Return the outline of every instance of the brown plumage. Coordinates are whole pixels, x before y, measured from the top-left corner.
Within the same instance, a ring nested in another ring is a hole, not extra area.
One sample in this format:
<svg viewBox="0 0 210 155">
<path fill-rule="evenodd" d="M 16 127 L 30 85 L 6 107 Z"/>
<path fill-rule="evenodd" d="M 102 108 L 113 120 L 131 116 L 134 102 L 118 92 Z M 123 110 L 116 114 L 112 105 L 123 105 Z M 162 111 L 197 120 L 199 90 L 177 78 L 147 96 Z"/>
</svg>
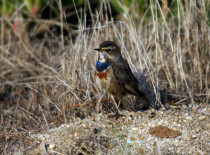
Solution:
<svg viewBox="0 0 210 155">
<path fill-rule="evenodd" d="M 100 53 L 103 53 L 106 58 L 106 64 L 107 62 L 110 66 L 106 68 L 103 72 L 107 72 L 108 69 L 108 72 L 107 77 L 101 81 L 102 80 L 98 80 L 98 82 L 102 89 L 113 95 L 118 98 L 120 98 L 124 95 L 129 94 L 136 96 L 142 99 L 148 103 L 148 104 L 154 108 L 156 108 L 155 103 L 152 102 L 140 88 L 139 86 L 140 84 L 132 72 L 130 67 L 125 59 L 122 57 L 120 49 L 118 45 L 117 46 L 114 42 L 108 41 L 106 41 L 101 44 L 99 48 L 95 49 L 96 50 Z M 99 76 L 95 78 L 100 78 L 100 76 Z"/>
</svg>

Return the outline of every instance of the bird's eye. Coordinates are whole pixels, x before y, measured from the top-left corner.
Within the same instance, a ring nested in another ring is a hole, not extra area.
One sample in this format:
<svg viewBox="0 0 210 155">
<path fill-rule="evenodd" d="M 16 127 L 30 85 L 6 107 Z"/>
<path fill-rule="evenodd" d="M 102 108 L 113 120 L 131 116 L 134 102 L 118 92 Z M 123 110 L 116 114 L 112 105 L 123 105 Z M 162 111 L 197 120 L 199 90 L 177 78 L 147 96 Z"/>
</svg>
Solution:
<svg viewBox="0 0 210 155">
<path fill-rule="evenodd" d="M 110 49 L 105 50 L 108 52 L 109 52 L 112 50 Z"/>
</svg>

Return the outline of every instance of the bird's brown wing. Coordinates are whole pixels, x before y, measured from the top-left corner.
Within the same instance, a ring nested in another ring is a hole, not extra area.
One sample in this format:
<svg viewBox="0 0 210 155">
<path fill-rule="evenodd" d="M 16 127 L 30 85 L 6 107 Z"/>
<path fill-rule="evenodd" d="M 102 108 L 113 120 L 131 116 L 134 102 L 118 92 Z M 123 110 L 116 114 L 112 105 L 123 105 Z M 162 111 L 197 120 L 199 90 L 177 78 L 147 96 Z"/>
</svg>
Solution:
<svg viewBox="0 0 210 155">
<path fill-rule="evenodd" d="M 153 105 L 150 100 L 146 97 L 145 92 L 141 91 L 139 88 L 139 83 L 138 81 L 133 74 L 127 62 L 122 58 L 118 63 L 113 65 L 112 67 L 113 71 L 113 73 L 120 86 L 124 87 L 126 89 L 128 93 L 141 98 L 151 105 L 153 107 L 154 107 L 154 103 Z"/>
<path fill-rule="evenodd" d="M 125 87 L 129 92 L 127 93 L 130 93 L 136 96 L 139 96 L 138 81 L 134 76 L 129 66 L 126 61 L 122 58 L 118 63 L 112 66 L 114 75 L 120 86 Z"/>
</svg>

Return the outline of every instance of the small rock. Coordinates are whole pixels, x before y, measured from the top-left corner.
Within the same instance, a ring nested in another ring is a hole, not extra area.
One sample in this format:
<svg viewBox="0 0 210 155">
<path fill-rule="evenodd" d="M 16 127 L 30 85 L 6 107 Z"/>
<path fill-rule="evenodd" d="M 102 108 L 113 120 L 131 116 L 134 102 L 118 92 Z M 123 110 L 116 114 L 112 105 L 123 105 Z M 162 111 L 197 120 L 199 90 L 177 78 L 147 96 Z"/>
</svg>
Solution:
<svg viewBox="0 0 210 155">
<path fill-rule="evenodd" d="M 139 155 L 144 154 L 144 150 L 141 148 L 139 148 L 139 154 L 141 154 Z"/>
<path fill-rule="evenodd" d="M 88 126 L 86 124 L 82 124 L 82 128 L 84 129 L 88 129 Z"/>
<path fill-rule="evenodd" d="M 192 135 L 192 137 L 194 140 L 197 136 L 196 135 Z"/>
<path fill-rule="evenodd" d="M 167 103 L 163 105 L 165 109 L 165 110 L 169 110 L 171 108 L 169 104 L 168 105 Z"/>
<path fill-rule="evenodd" d="M 192 108 L 192 109 L 195 113 L 199 108 L 199 106 L 197 105 L 193 105 Z"/>
<path fill-rule="evenodd" d="M 177 139 L 176 138 L 174 142 L 177 146 L 179 144 L 179 140 Z"/>
<path fill-rule="evenodd" d="M 131 129 L 135 131 L 139 129 L 135 127 L 133 127 L 133 128 Z"/>
<path fill-rule="evenodd" d="M 76 137 L 76 138 L 80 136 L 78 135 L 80 134 L 74 133 L 74 137 Z"/>
<path fill-rule="evenodd" d="M 82 120 L 78 117 L 76 117 L 76 121 L 80 121 Z"/>
<path fill-rule="evenodd" d="M 181 119 L 185 116 L 183 114 L 179 114 L 178 117 L 180 119 Z"/>
<path fill-rule="evenodd" d="M 42 155 L 49 155 L 46 149 L 46 146 L 44 141 L 40 144 L 40 148 L 39 148 Z"/>
<path fill-rule="evenodd" d="M 205 113 L 207 112 L 207 109 L 205 108 L 201 111 Z"/>
<path fill-rule="evenodd" d="M 109 129 L 113 128 L 113 125 L 109 124 L 108 126 L 107 124 L 107 128 L 109 128 Z"/>
<path fill-rule="evenodd" d="M 193 106 L 192 102 L 191 104 L 188 104 L 189 109 L 190 108 L 194 107 Z"/>
<path fill-rule="evenodd" d="M 83 123 L 80 121 L 79 121 L 77 122 L 77 126 L 79 126 Z"/>
<path fill-rule="evenodd" d="M 165 121 L 165 125 L 168 126 L 170 123 L 167 121 Z"/>
<path fill-rule="evenodd" d="M 177 125 L 176 119 L 174 123 L 173 121 L 173 125 L 177 126 L 175 125 Z"/>
<path fill-rule="evenodd" d="M 206 116 L 203 115 L 199 117 L 199 120 L 203 120 L 206 119 Z"/>
<path fill-rule="evenodd" d="M 49 147 L 49 149 L 54 149 L 55 148 L 55 144 L 50 144 Z"/>
<path fill-rule="evenodd" d="M 184 108 L 186 108 L 188 107 L 184 104 L 183 103 L 182 108 L 186 109 Z"/>
<path fill-rule="evenodd" d="M 143 135 L 141 135 L 140 138 L 143 142 L 145 140 L 145 136 Z"/>
<path fill-rule="evenodd" d="M 129 116 L 128 119 L 130 122 L 132 119 L 132 117 Z"/>
<path fill-rule="evenodd" d="M 143 144 L 143 141 L 137 140 L 127 140 L 127 143 L 130 144 Z"/>
<path fill-rule="evenodd" d="M 186 153 L 188 154 L 192 154 L 192 150 L 190 150 Z"/>
<path fill-rule="evenodd" d="M 168 116 L 168 113 L 164 112 L 166 113 L 163 113 L 163 116 L 166 117 Z"/>
<path fill-rule="evenodd" d="M 194 119 L 193 118 L 189 116 L 187 117 L 185 118 L 189 120 L 190 120 Z"/>
<path fill-rule="evenodd" d="M 42 141 L 46 140 L 46 139 L 43 135 L 41 138 Z"/>
<path fill-rule="evenodd" d="M 99 128 L 94 128 L 93 131 L 94 134 L 97 134 L 101 132 L 103 130 Z"/>
<path fill-rule="evenodd" d="M 206 130 L 210 130 L 210 123 L 206 124 L 203 128 Z"/>
<path fill-rule="evenodd" d="M 152 128 L 152 126 L 149 130 L 149 132 L 150 134 L 160 138 L 175 138 L 181 135 L 181 133 L 177 131 L 170 129 L 161 125 L 157 126 Z"/>
<path fill-rule="evenodd" d="M 95 121 L 100 121 L 101 119 L 100 115 L 99 117 L 98 115 L 95 119 Z"/>
<path fill-rule="evenodd" d="M 132 112 L 129 114 L 133 117 L 135 117 L 137 115 L 133 112 Z"/>
<path fill-rule="evenodd" d="M 191 138 L 191 134 L 188 134 L 186 138 L 188 140 L 192 139 Z"/>
<path fill-rule="evenodd" d="M 199 126 L 198 128 L 195 129 L 195 132 L 199 132 L 200 130 Z"/>
<path fill-rule="evenodd" d="M 133 137 L 130 138 L 131 141 L 135 141 L 137 139 Z"/>
<path fill-rule="evenodd" d="M 198 150 L 197 152 L 196 150 L 195 155 L 201 155 L 201 154 Z"/>
</svg>

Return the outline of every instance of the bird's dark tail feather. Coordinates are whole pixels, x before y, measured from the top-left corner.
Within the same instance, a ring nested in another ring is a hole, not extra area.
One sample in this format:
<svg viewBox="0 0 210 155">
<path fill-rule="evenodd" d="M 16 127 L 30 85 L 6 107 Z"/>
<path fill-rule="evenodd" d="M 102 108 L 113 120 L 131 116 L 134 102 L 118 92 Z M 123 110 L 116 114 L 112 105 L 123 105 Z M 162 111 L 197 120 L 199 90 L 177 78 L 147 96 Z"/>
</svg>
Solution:
<svg viewBox="0 0 210 155">
<path fill-rule="evenodd" d="M 155 109 L 155 110 L 159 110 L 158 109 L 156 105 L 155 102 L 151 101 L 146 97 L 141 98 L 146 101 L 149 105 L 151 107 Z"/>
<path fill-rule="evenodd" d="M 149 105 L 150 106 L 156 110 L 158 109 L 158 108 L 155 103 L 156 101 L 156 96 L 154 91 L 148 86 L 146 82 L 146 78 L 143 72 L 142 74 L 141 72 L 140 76 L 137 77 L 137 79 L 139 83 L 139 85 L 138 86 L 141 93 L 141 95 L 139 94 L 143 100 L 147 102 Z"/>
</svg>

